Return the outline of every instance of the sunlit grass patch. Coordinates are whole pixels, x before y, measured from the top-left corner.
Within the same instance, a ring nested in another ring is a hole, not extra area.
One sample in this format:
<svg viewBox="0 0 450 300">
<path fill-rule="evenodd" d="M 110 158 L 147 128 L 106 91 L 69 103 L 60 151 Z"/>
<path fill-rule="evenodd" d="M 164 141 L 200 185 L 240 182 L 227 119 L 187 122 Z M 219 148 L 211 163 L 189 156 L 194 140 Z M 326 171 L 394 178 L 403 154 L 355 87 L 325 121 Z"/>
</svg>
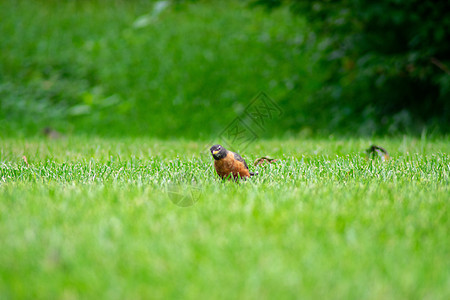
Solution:
<svg viewBox="0 0 450 300">
<path fill-rule="evenodd" d="M 412 139 L 379 141 L 390 151 L 391 159 L 386 162 L 366 159 L 364 152 L 370 140 L 302 140 L 259 141 L 242 152 L 252 170 L 258 169 L 259 175 L 238 183 L 219 180 L 212 166 L 212 158 L 199 152 L 204 149 L 204 142 L 69 138 L 56 141 L 11 139 L 2 142 L 0 161 L 0 235 L 3 239 L 0 254 L 0 294 L 6 298 L 89 297 L 113 298 L 136 297 L 210 297 L 221 298 L 250 297 L 272 297 L 405 298 L 417 297 L 446 298 L 450 293 L 446 283 L 449 279 L 448 205 L 450 160 L 447 141 L 429 142 Z M 254 167 L 251 162 L 262 154 L 280 158 L 277 163 Z M 21 157 L 28 158 L 28 166 Z"/>
</svg>

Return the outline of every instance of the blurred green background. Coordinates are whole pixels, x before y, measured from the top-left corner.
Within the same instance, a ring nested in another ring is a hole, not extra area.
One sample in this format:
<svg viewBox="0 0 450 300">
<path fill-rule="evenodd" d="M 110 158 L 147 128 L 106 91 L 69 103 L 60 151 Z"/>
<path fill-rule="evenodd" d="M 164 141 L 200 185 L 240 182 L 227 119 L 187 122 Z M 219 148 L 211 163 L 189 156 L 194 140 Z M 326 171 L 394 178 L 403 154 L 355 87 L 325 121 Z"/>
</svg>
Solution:
<svg viewBox="0 0 450 300">
<path fill-rule="evenodd" d="M 269 120 L 261 136 L 266 137 L 287 137 L 319 135 L 362 135 L 445 134 L 449 133 L 450 71 L 450 5 L 448 1 L 380 1 L 371 4 L 358 1 L 196 1 L 90 0 L 43 1 L 3 0 L 0 4 L 0 127 L 2 136 L 30 136 L 42 134 L 43 128 L 50 127 L 63 133 L 109 136 L 147 136 L 165 138 L 207 139 L 216 135 L 238 116 L 260 91 L 266 92 L 283 110 L 282 117 Z"/>
</svg>

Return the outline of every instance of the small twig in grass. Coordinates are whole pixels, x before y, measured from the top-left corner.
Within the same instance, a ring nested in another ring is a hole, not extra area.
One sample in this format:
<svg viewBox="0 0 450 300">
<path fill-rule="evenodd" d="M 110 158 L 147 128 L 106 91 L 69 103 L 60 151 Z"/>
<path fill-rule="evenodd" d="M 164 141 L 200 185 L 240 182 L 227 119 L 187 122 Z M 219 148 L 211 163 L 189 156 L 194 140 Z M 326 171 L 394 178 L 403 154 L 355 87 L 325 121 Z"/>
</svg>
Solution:
<svg viewBox="0 0 450 300">
<path fill-rule="evenodd" d="M 278 161 L 278 159 L 276 159 L 266 156 L 262 156 L 264 157 L 258 158 L 258 159 L 254 161 L 254 165 L 256 166 L 264 164 L 269 163 L 269 164 L 274 163 Z"/>
<path fill-rule="evenodd" d="M 367 158 L 370 158 L 371 154 L 373 158 L 375 158 L 377 154 L 383 161 L 385 161 L 389 159 L 389 153 L 385 149 L 381 147 L 376 145 L 372 145 L 371 147 L 366 150 L 367 156 Z"/>
</svg>

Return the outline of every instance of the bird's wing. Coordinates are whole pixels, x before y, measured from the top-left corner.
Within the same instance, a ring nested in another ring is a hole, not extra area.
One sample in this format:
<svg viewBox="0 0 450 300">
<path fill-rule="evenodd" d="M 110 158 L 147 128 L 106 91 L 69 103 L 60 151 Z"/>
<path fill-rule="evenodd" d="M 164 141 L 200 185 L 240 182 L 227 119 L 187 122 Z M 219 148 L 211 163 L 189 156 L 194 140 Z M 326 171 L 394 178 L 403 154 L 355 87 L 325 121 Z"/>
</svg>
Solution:
<svg viewBox="0 0 450 300">
<path fill-rule="evenodd" d="M 236 160 L 242 162 L 245 166 L 247 170 L 248 168 L 248 167 L 245 161 L 239 154 L 235 153 L 234 152 L 234 157 Z"/>
</svg>

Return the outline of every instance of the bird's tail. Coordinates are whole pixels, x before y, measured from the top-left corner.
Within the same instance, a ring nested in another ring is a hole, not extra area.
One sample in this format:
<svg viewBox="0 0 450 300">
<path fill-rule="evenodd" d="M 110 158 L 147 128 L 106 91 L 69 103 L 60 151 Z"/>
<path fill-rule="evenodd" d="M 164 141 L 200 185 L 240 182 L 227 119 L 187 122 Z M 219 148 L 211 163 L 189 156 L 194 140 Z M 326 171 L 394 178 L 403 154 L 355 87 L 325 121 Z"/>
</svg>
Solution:
<svg viewBox="0 0 450 300">
<path fill-rule="evenodd" d="M 254 176 L 260 174 L 257 172 L 249 172 L 250 176 Z"/>
</svg>

